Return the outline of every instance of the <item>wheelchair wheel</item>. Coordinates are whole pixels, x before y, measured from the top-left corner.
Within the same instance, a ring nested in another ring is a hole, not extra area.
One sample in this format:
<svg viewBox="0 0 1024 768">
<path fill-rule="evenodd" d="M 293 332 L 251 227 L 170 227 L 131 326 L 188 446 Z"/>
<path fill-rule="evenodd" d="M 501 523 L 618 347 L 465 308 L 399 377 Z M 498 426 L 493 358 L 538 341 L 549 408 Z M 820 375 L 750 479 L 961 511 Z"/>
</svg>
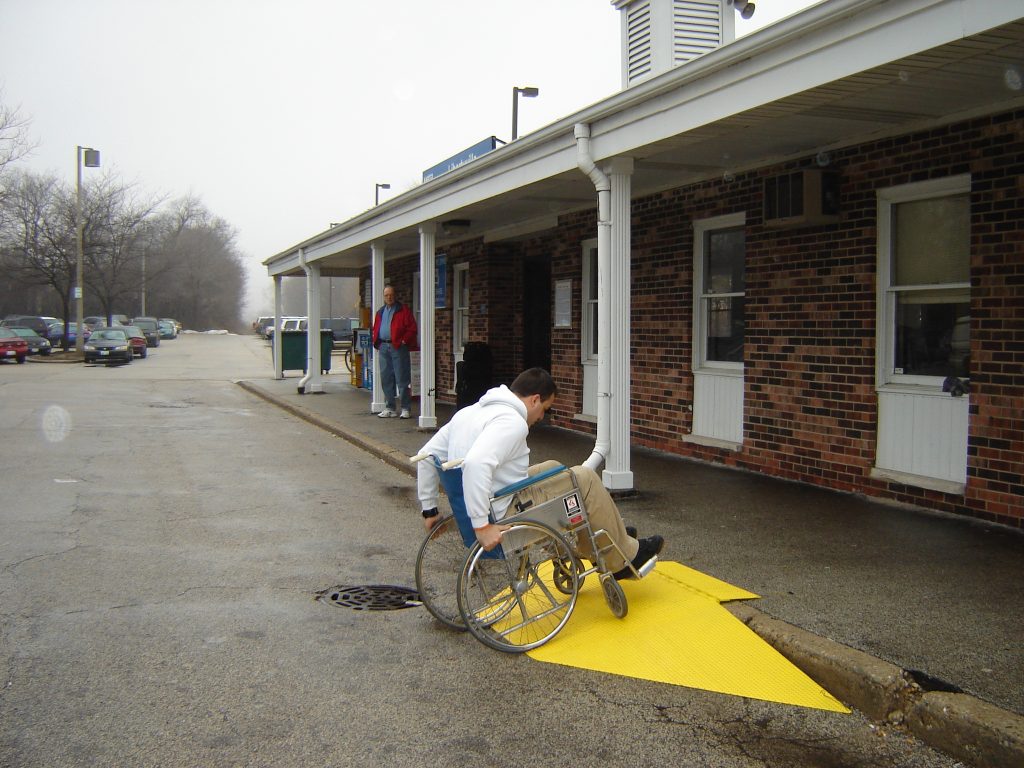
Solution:
<svg viewBox="0 0 1024 768">
<path fill-rule="evenodd" d="M 455 629 L 466 630 L 458 606 L 457 587 L 459 574 L 466 560 L 468 550 L 462 538 L 455 517 L 449 514 L 437 524 L 426 537 L 420 547 L 416 562 L 415 573 L 417 590 L 424 605 L 433 616 L 444 624 Z"/>
<path fill-rule="evenodd" d="M 578 594 L 580 565 L 571 549 L 556 531 L 541 523 L 525 522 L 512 526 L 503 536 L 500 556 L 485 552 L 478 544 L 472 548 L 458 579 L 458 604 L 464 624 L 476 638 L 490 647 L 503 652 L 518 653 L 538 647 L 556 635 L 568 620 L 574 608 Z M 568 592 L 556 586 L 556 566 L 566 563 L 561 577 Z"/>
<path fill-rule="evenodd" d="M 624 618 L 628 611 L 628 604 L 624 593 L 620 584 L 614 578 L 611 574 L 606 574 L 601 579 L 601 584 L 605 599 L 613 615 L 617 618 Z"/>
<path fill-rule="evenodd" d="M 572 594 L 573 588 L 571 575 L 572 563 L 566 560 L 553 561 L 553 575 L 554 583 L 557 589 L 564 594 Z M 577 560 L 577 583 L 576 590 L 581 589 L 584 583 L 584 578 L 582 566 Z"/>
</svg>

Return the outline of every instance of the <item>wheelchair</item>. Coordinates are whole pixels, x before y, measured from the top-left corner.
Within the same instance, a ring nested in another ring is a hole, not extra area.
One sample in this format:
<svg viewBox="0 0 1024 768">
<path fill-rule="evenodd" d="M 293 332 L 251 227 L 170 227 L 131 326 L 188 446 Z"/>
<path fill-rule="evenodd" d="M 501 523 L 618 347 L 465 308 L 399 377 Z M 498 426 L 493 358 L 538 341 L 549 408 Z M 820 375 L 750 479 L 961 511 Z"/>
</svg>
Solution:
<svg viewBox="0 0 1024 768">
<path fill-rule="evenodd" d="M 486 552 L 477 541 L 464 502 L 460 460 L 443 463 L 436 457 L 417 455 L 411 461 L 427 460 L 436 470 L 453 512 L 443 517 L 421 543 L 416 562 L 416 583 L 422 603 L 434 617 L 449 627 L 466 630 L 486 645 L 502 652 L 519 653 L 536 648 L 553 638 L 568 623 L 585 577 L 596 574 L 611 612 L 620 619 L 629 609 L 623 590 L 605 564 L 606 555 L 615 549 L 638 579 L 653 570 L 657 557 L 636 570 L 604 529 L 593 530 L 583 504 L 582 496 L 573 471 L 562 464 L 500 489 L 490 500 L 492 523 L 495 519 L 495 504 L 510 497 L 507 514 L 496 521 L 511 527 L 503 533 L 500 545 Z M 536 505 L 520 500 L 519 494 L 527 488 L 567 472 L 567 489 Z M 579 551 L 579 542 L 587 541 L 596 561 L 585 567 Z"/>
</svg>

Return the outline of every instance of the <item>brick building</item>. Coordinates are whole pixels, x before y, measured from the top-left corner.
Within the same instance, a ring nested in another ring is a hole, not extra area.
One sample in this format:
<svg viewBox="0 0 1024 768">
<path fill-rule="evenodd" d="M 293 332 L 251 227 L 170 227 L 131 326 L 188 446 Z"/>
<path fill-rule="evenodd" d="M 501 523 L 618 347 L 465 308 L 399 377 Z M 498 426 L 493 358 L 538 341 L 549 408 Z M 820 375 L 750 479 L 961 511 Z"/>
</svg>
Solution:
<svg viewBox="0 0 1024 768">
<path fill-rule="evenodd" d="M 404 194 L 379 208 L 268 260 L 270 275 L 359 275 L 376 305 L 385 279 L 413 304 L 424 328 L 420 426 L 432 427 L 433 401 L 454 401 L 456 365 L 468 340 L 489 343 L 499 383 L 532 364 L 550 368 L 562 391 L 550 418 L 558 426 L 594 434 L 608 487 L 632 487 L 629 447 L 642 446 L 779 477 L 1004 523 L 1024 526 L 1024 93 L 1024 9 L 1000 2 L 831 0 L 748 38 L 729 43 L 728 0 L 706 3 L 720 11 L 718 45 L 681 65 L 669 55 L 641 60 L 630 42 L 643 30 L 657 49 L 658 28 L 641 28 L 672 0 L 623 0 L 623 92 Z M 681 46 L 678 29 L 663 45 Z"/>
</svg>

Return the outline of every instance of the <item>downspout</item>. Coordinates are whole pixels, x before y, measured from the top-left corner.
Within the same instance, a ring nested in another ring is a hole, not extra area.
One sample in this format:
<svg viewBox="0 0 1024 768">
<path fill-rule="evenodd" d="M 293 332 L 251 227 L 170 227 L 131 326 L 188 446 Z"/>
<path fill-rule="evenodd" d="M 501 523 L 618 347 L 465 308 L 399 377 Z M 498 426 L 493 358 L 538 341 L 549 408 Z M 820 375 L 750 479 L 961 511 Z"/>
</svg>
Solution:
<svg viewBox="0 0 1024 768">
<path fill-rule="evenodd" d="M 610 274 L 611 242 L 611 187 L 609 177 L 598 168 L 591 155 L 590 142 L 590 124 L 578 123 L 574 129 L 578 152 L 578 166 L 594 183 L 598 196 L 598 364 L 597 399 L 597 432 L 593 452 L 582 464 L 598 472 L 609 454 L 610 446 L 609 430 L 610 418 L 609 390 L 610 386 L 610 349 L 611 319 L 609 315 L 607 282 Z"/>
<path fill-rule="evenodd" d="M 300 381 L 297 388 L 298 394 L 306 394 L 308 386 L 308 392 L 318 394 L 323 393 L 323 386 L 321 382 L 321 359 L 319 291 L 319 267 L 314 268 L 307 263 L 304 249 L 299 248 L 299 263 L 306 275 L 307 285 L 307 369 L 306 373 Z"/>
</svg>

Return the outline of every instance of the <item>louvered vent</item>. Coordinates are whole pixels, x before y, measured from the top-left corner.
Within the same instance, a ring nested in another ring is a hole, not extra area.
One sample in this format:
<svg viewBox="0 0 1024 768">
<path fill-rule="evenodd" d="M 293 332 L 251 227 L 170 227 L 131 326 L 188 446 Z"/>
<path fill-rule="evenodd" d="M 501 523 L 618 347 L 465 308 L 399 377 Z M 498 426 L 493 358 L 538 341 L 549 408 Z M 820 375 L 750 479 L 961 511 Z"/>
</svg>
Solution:
<svg viewBox="0 0 1024 768">
<path fill-rule="evenodd" d="M 719 0 L 694 0 L 687 2 L 683 1 L 674 3 L 673 15 L 674 67 L 719 47 L 722 43 L 722 6 Z"/>
<path fill-rule="evenodd" d="M 628 82 L 645 79 L 650 75 L 652 66 L 651 15 L 649 2 L 641 2 L 629 8 L 626 14 L 626 70 L 626 78 Z"/>
<path fill-rule="evenodd" d="M 734 38 L 734 10 L 731 0 L 614 0 L 614 5 L 621 13 L 622 76 L 624 89 L 683 64 L 716 48 Z"/>
</svg>

